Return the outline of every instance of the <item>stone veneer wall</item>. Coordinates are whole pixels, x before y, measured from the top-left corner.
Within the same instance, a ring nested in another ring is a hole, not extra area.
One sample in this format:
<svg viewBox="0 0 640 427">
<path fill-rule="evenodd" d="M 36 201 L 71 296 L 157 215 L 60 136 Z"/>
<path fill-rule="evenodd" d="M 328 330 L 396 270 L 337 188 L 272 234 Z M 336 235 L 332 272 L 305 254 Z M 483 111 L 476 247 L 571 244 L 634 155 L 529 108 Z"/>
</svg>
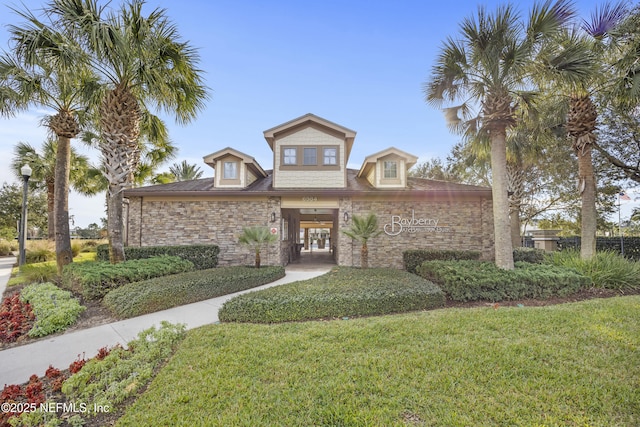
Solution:
<svg viewBox="0 0 640 427">
<path fill-rule="evenodd" d="M 438 225 L 450 227 L 449 233 L 424 232 L 412 233 L 404 232 L 392 237 L 384 233 L 368 241 L 370 267 L 390 267 L 403 268 L 402 252 L 409 249 L 448 249 L 481 251 L 483 259 L 491 260 L 494 256 L 492 203 L 490 199 L 476 199 L 409 201 L 373 201 L 342 199 L 340 203 L 340 212 L 348 211 L 350 215 L 365 216 L 372 212 L 377 215 L 380 228 L 391 222 L 391 215 L 399 215 L 405 218 L 411 218 L 411 213 L 414 209 L 416 218 L 429 218 L 439 220 Z M 340 232 L 339 243 L 339 265 L 347 265 L 360 266 L 360 242 L 353 241 Z M 346 225 L 341 217 L 340 222 L 341 230 L 350 227 L 351 221 Z"/>
<path fill-rule="evenodd" d="M 219 265 L 253 265 L 255 260 L 254 252 L 249 246 L 238 244 L 238 237 L 242 232 L 242 227 L 255 226 L 279 227 L 280 221 L 280 198 L 264 198 L 260 200 L 159 200 L 135 197 L 129 200 L 129 222 L 127 244 L 133 246 L 177 245 L 196 244 L 217 244 L 220 248 Z M 266 246 L 261 252 L 262 265 L 281 265 L 280 242 Z M 275 211 L 277 216 L 275 223 L 270 223 L 270 214 Z"/>
</svg>

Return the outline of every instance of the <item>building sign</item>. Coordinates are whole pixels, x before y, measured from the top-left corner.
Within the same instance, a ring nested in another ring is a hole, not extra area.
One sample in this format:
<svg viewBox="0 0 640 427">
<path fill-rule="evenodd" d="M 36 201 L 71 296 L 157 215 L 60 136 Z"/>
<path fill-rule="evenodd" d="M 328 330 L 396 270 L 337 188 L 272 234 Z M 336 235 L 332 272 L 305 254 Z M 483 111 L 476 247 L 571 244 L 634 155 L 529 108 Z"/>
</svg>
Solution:
<svg viewBox="0 0 640 427">
<path fill-rule="evenodd" d="M 384 225 L 384 232 L 390 236 L 395 236 L 401 233 L 447 233 L 452 231 L 449 226 L 439 225 L 439 219 L 429 218 L 424 218 L 416 217 L 413 209 L 410 217 L 408 218 L 397 215 L 392 215 L 390 223 Z"/>
</svg>

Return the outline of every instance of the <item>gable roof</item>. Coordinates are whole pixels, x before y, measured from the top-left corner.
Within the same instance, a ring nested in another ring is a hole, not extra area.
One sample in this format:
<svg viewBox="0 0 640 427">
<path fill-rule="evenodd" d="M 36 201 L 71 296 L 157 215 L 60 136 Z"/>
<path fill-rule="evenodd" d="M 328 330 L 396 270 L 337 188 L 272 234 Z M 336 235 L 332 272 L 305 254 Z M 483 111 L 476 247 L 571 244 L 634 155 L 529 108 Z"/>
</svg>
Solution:
<svg viewBox="0 0 640 427">
<path fill-rule="evenodd" d="M 395 155 L 405 159 L 406 168 L 408 169 L 415 165 L 419 157 L 398 149 L 394 147 L 390 147 L 384 150 L 366 157 L 358 173 L 358 177 L 366 175 L 367 170 L 371 167 L 374 167 L 378 160 L 384 157 L 391 155 Z"/>
<path fill-rule="evenodd" d="M 264 137 L 273 151 L 275 142 L 281 134 L 297 129 L 301 129 L 313 124 L 318 125 L 321 130 L 323 128 L 338 134 L 346 141 L 346 158 L 348 159 L 356 136 L 356 132 L 352 130 L 311 113 L 309 113 L 264 131 Z"/>
<path fill-rule="evenodd" d="M 264 170 L 253 157 L 234 149 L 230 147 L 227 147 L 223 149 L 215 152 L 203 157 L 204 162 L 211 167 L 215 169 L 216 161 L 227 156 L 231 155 L 235 157 L 240 158 L 254 174 L 260 177 L 265 177 L 268 175 Z"/>
</svg>

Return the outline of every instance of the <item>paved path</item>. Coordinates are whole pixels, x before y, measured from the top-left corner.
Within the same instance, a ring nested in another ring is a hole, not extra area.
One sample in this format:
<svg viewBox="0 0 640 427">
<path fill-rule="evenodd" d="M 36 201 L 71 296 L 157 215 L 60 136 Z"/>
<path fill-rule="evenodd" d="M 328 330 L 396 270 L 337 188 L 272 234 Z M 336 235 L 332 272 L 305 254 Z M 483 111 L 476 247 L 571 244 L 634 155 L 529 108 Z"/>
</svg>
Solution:
<svg viewBox="0 0 640 427">
<path fill-rule="evenodd" d="M 188 329 L 218 322 L 218 311 L 224 302 L 239 294 L 295 281 L 308 279 L 325 273 L 331 269 L 330 264 L 314 267 L 292 266 L 286 268 L 286 276 L 279 280 L 260 287 L 171 309 L 82 330 L 67 333 L 25 345 L 0 351 L 0 389 L 6 384 L 19 384 L 27 381 L 32 374 L 42 376 L 50 365 L 62 369 L 66 368 L 79 356 L 93 357 L 99 348 L 106 346 L 110 347 L 119 343 L 124 345 L 136 337 L 139 332 L 152 326 L 157 326 L 164 320 L 174 323 L 185 323 Z M 13 264 L 0 257 L 0 288 L 6 285 Z M 6 269 L 10 272 L 7 276 Z"/>
</svg>

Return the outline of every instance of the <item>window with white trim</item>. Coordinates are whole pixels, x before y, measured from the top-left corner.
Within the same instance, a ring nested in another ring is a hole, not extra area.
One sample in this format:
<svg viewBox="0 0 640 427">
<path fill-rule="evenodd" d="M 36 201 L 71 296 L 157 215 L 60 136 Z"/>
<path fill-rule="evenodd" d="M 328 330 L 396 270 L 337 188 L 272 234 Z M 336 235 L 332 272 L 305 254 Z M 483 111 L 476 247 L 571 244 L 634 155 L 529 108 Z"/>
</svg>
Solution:
<svg viewBox="0 0 640 427">
<path fill-rule="evenodd" d="M 383 166 L 383 177 L 386 179 L 393 179 L 398 178 L 397 163 L 396 161 L 384 161 Z"/>
<path fill-rule="evenodd" d="M 224 162 L 223 173 L 223 179 L 238 179 L 237 163 L 238 162 Z"/>
<path fill-rule="evenodd" d="M 296 165 L 297 163 L 297 149 L 295 148 L 284 148 L 283 151 L 283 164 L 286 165 Z"/>
<path fill-rule="evenodd" d="M 337 148 L 333 147 L 334 148 L 324 148 L 323 151 L 323 157 L 324 159 L 323 164 L 326 165 L 336 165 L 337 163 Z"/>
</svg>

